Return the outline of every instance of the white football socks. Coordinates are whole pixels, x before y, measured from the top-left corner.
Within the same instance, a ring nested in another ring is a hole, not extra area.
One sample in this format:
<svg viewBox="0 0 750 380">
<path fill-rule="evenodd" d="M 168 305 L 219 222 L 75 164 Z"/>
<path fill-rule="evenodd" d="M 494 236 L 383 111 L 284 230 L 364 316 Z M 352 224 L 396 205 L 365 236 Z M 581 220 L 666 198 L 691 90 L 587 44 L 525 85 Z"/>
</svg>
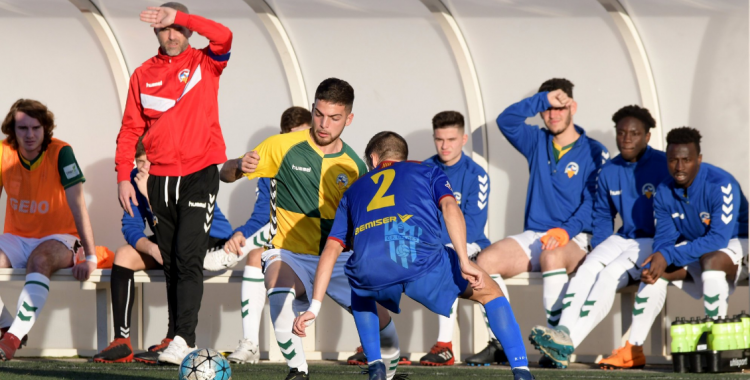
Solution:
<svg viewBox="0 0 750 380">
<path fill-rule="evenodd" d="M 647 285 L 642 282 L 636 295 L 633 311 L 633 318 L 628 341 L 633 345 L 642 346 L 647 338 L 655 319 L 662 309 L 666 299 L 668 281 L 660 277 L 654 285 Z"/>
<path fill-rule="evenodd" d="M 295 298 L 295 293 L 293 289 L 289 288 L 272 288 L 267 291 L 269 302 L 271 319 L 273 323 L 274 327 L 275 336 L 281 350 L 281 352 L 290 368 L 295 368 L 300 371 L 308 373 L 308 366 L 305 359 L 305 355 L 300 337 L 292 333 L 295 316 L 293 309 L 293 302 Z"/>
<path fill-rule="evenodd" d="M 568 288 L 563 297 L 562 313 L 558 325 L 566 327 L 569 331 L 574 328 L 582 312 L 581 308 L 586 301 L 599 273 L 604 267 L 600 262 L 593 260 L 586 260 L 578 269 L 575 276 L 569 282 Z"/>
<path fill-rule="evenodd" d="M 450 316 L 446 317 L 439 314 L 439 326 L 437 342 L 447 343 L 452 341 L 456 320 L 458 301 L 456 298 L 451 308 Z"/>
<path fill-rule="evenodd" d="M 704 306 L 706 315 L 714 319 L 721 317 L 726 317 L 728 307 L 729 285 L 726 279 L 726 275 L 725 271 L 707 270 L 702 272 L 701 279 L 703 284 Z"/>
<path fill-rule="evenodd" d="M 247 265 L 244 270 L 241 288 L 241 309 L 243 333 L 243 337 L 259 345 L 259 333 L 260 323 L 266 298 L 265 293 L 264 276 L 261 269 L 253 266 Z"/>
<path fill-rule="evenodd" d="M 380 332 L 380 343 L 381 357 L 386 367 L 386 371 L 387 379 L 390 380 L 395 376 L 397 370 L 400 354 L 399 341 L 394 321 L 392 319 Z"/>
<path fill-rule="evenodd" d="M 542 273 L 543 277 L 543 305 L 547 315 L 547 321 L 550 328 L 556 327 L 559 322 L 563 304 L 562 300 L 567 288 L 569 278 L 566 269 L 562 268 L 549 271 Z"/>
<path fill-rule="evenodd" d="M 46 302 L 49 292 L 49 279 L 44 275 L 37 273 L 31 273 L 26 275 L 26 282 L 19 298 L 17 308 L 18 312 L 9 330 L 10 333 L 21 339 L 28 334 L 42 310 Z"/>
<path fill-rule="evenodd" d="M 576 310 L 567 310 L 563 312 L 563 317 L 568 313 L 575 311 L 578 317 L 574 326 L 564 325 L 569 329 L 571 338 L 575 347 L 578 347 L 591 331 L 604 319 L 611 309 L 615 299 L 617 290 L 627 286 L 629 282 L 629 276 L 626 268 L 618 260 L 610 264 L 599 273 L 598 277 L 582 305 Z M 571 289 L 579 274 L 571 281 Z M 569 289 L 568 293 L 573 292 Z"/>
</svg>

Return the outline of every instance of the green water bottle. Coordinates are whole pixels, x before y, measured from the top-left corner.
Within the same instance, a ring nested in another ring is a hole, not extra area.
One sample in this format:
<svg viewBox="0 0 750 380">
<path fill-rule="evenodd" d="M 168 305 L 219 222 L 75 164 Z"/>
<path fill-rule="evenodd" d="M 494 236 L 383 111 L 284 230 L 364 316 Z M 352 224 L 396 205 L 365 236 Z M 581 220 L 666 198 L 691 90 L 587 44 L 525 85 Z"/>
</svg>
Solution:
<svg viewBox="0 0 750 380">
<path fill-rule="evenodd" d="M 736 343 L 736 349 L 742 349 L 746 348 L 745 343 L 745 337 L 743 324 L 741 319 L 739 315 L 734 315 L 733 322 L 735 326 L 734 336 Z"/>
<path fill-rule="evenodd" d="M 739 340 L 742 339 L 742 323 L 736 315 L 729 320 L 729 328 L 727 332 L 729 335 L 729 350 L 735 350 L 740 348 Z"/>
<path fill-rule="evenodd" d="M 742 310 L 742 311 L 739 315 L 739 317 L 743 326 L 743 332 L 744 344 L 743 348 L 750 348 L 750 315 L 746 314 L 744 310 Z"/>
<path fill-rule="evenodd" d="M 689 348 L 689 344 L 687 340 L 687 334 L 686 327 L 687 325 L 684 318 L 676 317 L 670 328 L 671 344 L 671 353 L 679 353 L 688 352 Z"/>
<path fill-rule="evenodd" d="M 729 327 L 729 323 L 723 317 L 715 320 L 712 327 L 713 342 L 713 350 L 720 351 L 729 350 L 731 346 L 730 342 Z"/>
<path fill-rule="evenodd" d="M 691 318 L 691 341 L 690 345 L 691 349 L 691 353 L 699 349 L 697 347 L 704 330 L 704 324 L 699 317 L 695 318 Z"/>
<path fill-rule="evenodd" d="M 704 332 L 708 332 L 707 341 L 707 349 L 709 350 L 713 350 L 713 340 L 712 327 L 714 323 L 714 321 L 711 317 L 705 316 L 702 321 L 704 325 Z"/>
</svg>

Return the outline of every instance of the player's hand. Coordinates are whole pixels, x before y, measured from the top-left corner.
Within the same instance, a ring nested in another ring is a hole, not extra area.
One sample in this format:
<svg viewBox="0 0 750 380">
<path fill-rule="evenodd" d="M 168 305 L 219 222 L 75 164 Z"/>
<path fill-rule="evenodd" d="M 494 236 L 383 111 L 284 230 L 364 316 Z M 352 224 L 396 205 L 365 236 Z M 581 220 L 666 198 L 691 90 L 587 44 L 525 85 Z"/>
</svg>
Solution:
<svg viewBox="0 0 750 380">
<path fill-rule="evenodd" d="M 466 263 L 461 263 L 461 267 L 462 277 L 468 281 L 473 290 L 480 290 L 484 288 L 484 278 L 483 271 L 476 267 L 475 264 L 470 261 L 464 262 Z"/>
<path fill-rule="evenodd" d="M 140 20 L 144 22 L 150 23 L 150 26 L 154 28 L 164 28 L 169 26 L 174 23 L 177 11 L 174 9 L 167 7 L 149 7 L 140 13 Z"/>
<path fill-rule="evenodd" d="M 573 99 L 568 96 L 563 90 L 558 89 L 548 93 L 548 100 L 552 108 L 560 108 L 569 106 L 572 103 Z"/>
<path fill-rule="evenodd" d="M 80 281 L 84 281 L 88 280 L 91 274 L 96 269 L 97 265 L 96 263 L 87 261 L 83 261 L 83 262 L 76 264 L 72 269 L 73 276 L 76 280 Z"/>
<path fill-rule="evenodd" d="M 136 175 L 134 179 L 136 183 L 137 188 L 140 193 L 148 200 L 147 182 L 149 177 L 149 173 L 147 169 L 141 168 Z"/>
<path fill-rule="evenodd" d="M 150 249 L 149 248 L 148 253 L 158 264 L 163 265 L 163 260 L 161 252 L 157 244 L 151 244 Z"/>
<path fill-rule="evenodd" d="M 660 252 L 656 252 L 649 256 L 642 264 L 643 269 L 641 281 L 647 284 L 653 284 L 661 278 L 664 274 L 668 265 L 664 257 Z"/>
<path fill-rule="evenodd" d="M 542 243 L 542 250 L 549 250 L 565 246 L 569 241 L 569 237 L 567 231 L 561 228 L 553 228 L 548 230 L 545 235 L 540 238 L 540 242 Z"/>
<path fill-rule="evenodd" d="M 244 173 L 254 173 L 256 170 L 260 160 L 260 157 L 258 153 L 254 151 L 252 151 L 245 154 L 240 161 L 238 169 Z"/>
<path fill-rule="evenodd" d="M 555 237 L 549 237 L 546 242 L 547 243 L 543 243 L 542 249 L 545 250 L 551 250 L 559 247 L 560 245 Z"/>
<path fill-rule="evenodd" d="M 293 329 L 294 334 L 300 337 L 306 337 L 305 329 L 313 324 L 316 318 L 314 314 L 310 311 L 306 311 L 306 312 L 299 316 L 295 318 Z"/>
<path fill-rule="evenodd" d="M 136 206 L 138 206 L 138 202 L 136 198 L 136 194 L 134 189 L 130 181 L 122 181 L 118 183 L 118 187 L 119 201 L 122 208 L 132 217 L 134 216 L 132 210 L 131 205 L 131 201 Z"/>
<path fill-rule="evenodd" d="M 244 247 L 246 243 L 246 240 L 242 232 L 238 231 L 225 243 L 224 250 L 227 253 L 232 253 L 240 256 L 242 252 L 242 247 Z"/>
</svg>

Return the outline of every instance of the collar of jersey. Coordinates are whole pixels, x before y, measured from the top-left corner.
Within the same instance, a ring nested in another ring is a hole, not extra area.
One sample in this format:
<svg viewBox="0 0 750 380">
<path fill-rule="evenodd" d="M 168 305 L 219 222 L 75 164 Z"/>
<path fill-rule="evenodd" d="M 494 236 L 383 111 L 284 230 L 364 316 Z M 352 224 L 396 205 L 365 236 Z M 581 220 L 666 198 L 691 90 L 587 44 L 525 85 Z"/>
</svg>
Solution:
<svg viewBox="0 0 750 380">
<path fill-rule="evenodd" d="M 342 145 L 340 152 L 328 154 L 324 154 L 317 145 L 311 135 L 312 129 L 311 127 L 306 135 L 308 144 L 320 155 L 324 158 L 335 158 L 340 156 L 344 154 L 347 146 L 345 142 L 341 139 Z"/>
<path fill-rule="evenodd" d="M 410 160 L 396 161 L 390 160 L 386 160 L 381 162 L 380 162 L 378 166 L 377 165 L 376 170 L 389 167 L 397 163 L 403 162 L 420 163 L 420 164 L 423 162 L 419 161 Z"/>
<path fill-rule="evenodd" d="M 18 150 L 17 153 L 20 161 L 23 167 L 30 171 L 35 169 L 39 167 L 46 152 L 46 150 L 42 151 L 37 157 L 32 160 L 28 160 L 25 158 L 20 154 L 20 150 Z"/>
</svg>

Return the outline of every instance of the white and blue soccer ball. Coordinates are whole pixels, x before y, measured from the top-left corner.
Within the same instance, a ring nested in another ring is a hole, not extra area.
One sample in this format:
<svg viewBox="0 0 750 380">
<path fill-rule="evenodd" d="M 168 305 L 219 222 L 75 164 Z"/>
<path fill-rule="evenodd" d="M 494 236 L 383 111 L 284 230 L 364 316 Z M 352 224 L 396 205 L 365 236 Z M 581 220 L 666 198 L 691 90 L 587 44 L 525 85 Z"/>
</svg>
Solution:
<svg viewBox="0 0 750 380">
<path fill-rule="evenodd" d="M 181 365 L 179 371 L 179 380 L 231 380 L 231 369 L 229 363 L 222 354 L 212 349 L 197 349 L 186 356 Z"/>
</svg>

